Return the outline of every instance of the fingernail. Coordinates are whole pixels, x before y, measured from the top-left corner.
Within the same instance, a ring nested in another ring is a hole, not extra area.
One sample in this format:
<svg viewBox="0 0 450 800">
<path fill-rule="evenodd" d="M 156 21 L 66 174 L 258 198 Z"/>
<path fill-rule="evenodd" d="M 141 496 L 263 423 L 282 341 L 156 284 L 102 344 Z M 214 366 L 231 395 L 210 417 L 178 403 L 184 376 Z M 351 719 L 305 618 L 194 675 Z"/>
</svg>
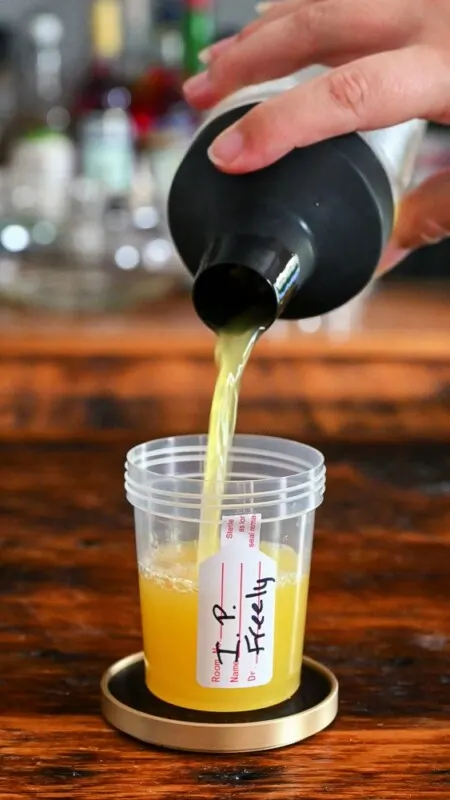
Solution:
<svg viewBox="0 0 450 800">
<path fill-rule="evenodd" d="M 199 59 L 203 64 L 208 65 L 214 60 L 234 45 L 238 38 L 238 35 L 233 35 L 222 40 L 207 48 L 200 52 Z"/>
<path fill-rule="evenodd" d="M 208 154 L 211 160 L 220 167 L 228 166 L 237 160 L 244 150 L 244 138 L 238 127 L 233 126 L 219 136 L 209 149 Z"/>
<path fill-rule="evenodd" d="M 423 245 L 427 246 L 432 245 L 436 245 L 442 242 L 447 236 L 443 234 L 430 234 L 424 233 L 421 237 L 421 241 Z"/>
<path fill-rule="evenodd" d="M 183 87 L 184 94 L 191 98 L 196 98 L 212 91 L 213 85 L 208 72 L 203 72 L 186 81 Z"/>
<path fill-rule="evenodd" d="M 423 230 L 420 237 L 423 242 L 428 245 L 437 244 L 449 237 L 449 231 L 442 225 L 436 221 L 428 219 L 423 222 Z"/>
<path fill-rule="evenodd" d="M 379 276 L 391 270 L 395 266 L 401 262 L 411 253 L 411 249 L 404 249 L 391 244 L 386 250 L 377 268 L 376 274 Z"/>
<path fill-rule="evenodd" d="M 206 66 L 210 63 L 211 59 L 211 55 L 212 53 L 211 48 L 207 48 L 203 50 L 198 54 L 198 59 L 202 64 Z"/>
<path fill-rule="evenodd" d="M 260 2 L 255 5 L 255 10 L 257 14 L 261 15 L 265 13 L 272 8 L 276 4 L 272 2 Z"/>
</svg>

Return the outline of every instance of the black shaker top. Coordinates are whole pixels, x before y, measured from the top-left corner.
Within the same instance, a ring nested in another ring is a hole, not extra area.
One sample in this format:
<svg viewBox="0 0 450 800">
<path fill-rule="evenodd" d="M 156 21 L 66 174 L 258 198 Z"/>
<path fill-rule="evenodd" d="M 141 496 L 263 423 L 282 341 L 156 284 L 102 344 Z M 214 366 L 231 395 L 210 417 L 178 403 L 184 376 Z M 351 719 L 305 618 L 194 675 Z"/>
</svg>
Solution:
<svg viewBox="0 0 450 800">
<path fill-rule="evenodd" d="M 217 136 L 252 107 L 248 105 L 233 110 L 214 119 L 202 129 L 188 151 L 174 179 L 169 200 L 169 223 L 175 246 L 188 269 L 194 276 L 193 300 L 198 314 L 209 327 L 217 330 L 253 306 L 256 321 L 267 328 L 276 318 L 298 319 L 321 315 L 340 307 L 358 294 L 371 279 L 392 229 L 394 210 L 392 191 L 384 169 L 368 144 L 356 133 L 294 150 L 271 166 L 246 175 L 228 175 L 218 170 L 209 159 L 207 150 Z"/>
</svg>

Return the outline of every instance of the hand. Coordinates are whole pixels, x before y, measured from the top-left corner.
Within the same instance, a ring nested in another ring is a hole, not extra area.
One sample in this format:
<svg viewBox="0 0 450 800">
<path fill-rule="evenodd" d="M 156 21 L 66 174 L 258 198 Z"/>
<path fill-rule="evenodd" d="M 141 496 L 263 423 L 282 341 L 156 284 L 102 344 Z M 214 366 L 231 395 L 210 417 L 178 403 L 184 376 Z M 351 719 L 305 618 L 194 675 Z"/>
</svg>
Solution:
<svg viewBox="0 0 450 800">
<path fill-rule="evenodd" d="M 383 274 L 391 269 L 415 249 L 425 245 L 436 244 L 450 236 L 450 170 L 447 169 L 431 177 L 404 197 L 400 204 L 399 215 L 392 239 L 379 265 L 378 274 Z"/>
<path fill-rule="evenodd" d="M 285 76 L 311 64 L 320 63 L 332 68 L 328 74 L 284 93 L 258 106 L 220 136 L 210 149 L 210 157 L 219 168 L 230 173 L 245 173 L 269 165 L 294 148 L 308 145 L 336 135 L 389 126 L 414 118 L 422 118 L 445 124 L 450 122 L 450 0 L 280 0 L 268 4 L 261 18 L 249 25 L 237 36 L 214 45 L 204 56 L 208 70 L 187 82 L 185 90 L 188 101 L 200 110 L 206 110 L 232 92 L 244 86 Z M 390 253 L 383 261 L 383 269 L 415 247 L 441 239 L 450 234 L 450 172 L 432 178 L 403 200 Z"/>
</svg>

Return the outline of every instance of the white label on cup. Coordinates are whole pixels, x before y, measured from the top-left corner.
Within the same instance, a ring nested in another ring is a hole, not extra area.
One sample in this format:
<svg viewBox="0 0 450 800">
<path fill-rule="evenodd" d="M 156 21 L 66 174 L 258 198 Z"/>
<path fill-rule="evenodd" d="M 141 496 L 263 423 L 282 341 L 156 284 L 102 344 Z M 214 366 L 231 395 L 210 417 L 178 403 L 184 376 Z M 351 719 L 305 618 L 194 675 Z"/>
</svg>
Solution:
<svg viewBox="0 0 450 800">
<path fill-rule="evenodd" d="M 205 688 L 248 688 L 266 685 L 271 681 L 273 673 L 276 583 L 277 579 L 277 562 L 259 550 L 261 515 L 249 515 L 223 517 L 221 529 L 221 550 L 201 564 L 199 570 L 199 601 L 197 651 L 197 682 Z"/>
</svg>

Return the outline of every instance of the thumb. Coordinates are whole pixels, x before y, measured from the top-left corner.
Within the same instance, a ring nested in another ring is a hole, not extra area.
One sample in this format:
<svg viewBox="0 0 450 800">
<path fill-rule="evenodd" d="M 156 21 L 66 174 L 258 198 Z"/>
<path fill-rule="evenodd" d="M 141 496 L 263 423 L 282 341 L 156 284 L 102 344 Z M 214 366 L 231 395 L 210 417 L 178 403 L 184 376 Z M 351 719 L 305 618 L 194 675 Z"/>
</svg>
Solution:
<svg viewBox="0 0 450 800">
<path fill-rule="evenodd" d="M 379 266 L 378 274 L 386 272 L 393 267 L 413 250 L 426 245 L 435 244 L 450 236 L 450 168 L 434 175 L 406 195 L 400 203 L 399 212 L 392 239 L 385 252 Z"/>
</svg>

